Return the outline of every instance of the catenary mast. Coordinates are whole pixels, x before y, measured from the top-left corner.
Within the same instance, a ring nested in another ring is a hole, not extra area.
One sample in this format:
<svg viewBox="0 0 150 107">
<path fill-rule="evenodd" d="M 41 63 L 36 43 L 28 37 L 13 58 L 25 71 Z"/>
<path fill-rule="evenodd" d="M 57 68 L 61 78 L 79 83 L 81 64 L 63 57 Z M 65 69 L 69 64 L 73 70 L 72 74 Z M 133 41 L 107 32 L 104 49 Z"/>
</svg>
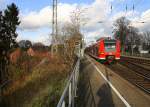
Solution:
<svg viewBox="0 0 150 107">
<path fill-rule="evenodd" d="M 53 54 L 57 52 L 58 36 L 58 30 L 57 25 L 58 27 L 57 20 L 57 6 L 58 0 L 53 0 L 52 7 L 52 12 L 53 10 L 52 15 L 52 37 L 51 44 L 52 42 L 51 53 Z"/>
</svg>

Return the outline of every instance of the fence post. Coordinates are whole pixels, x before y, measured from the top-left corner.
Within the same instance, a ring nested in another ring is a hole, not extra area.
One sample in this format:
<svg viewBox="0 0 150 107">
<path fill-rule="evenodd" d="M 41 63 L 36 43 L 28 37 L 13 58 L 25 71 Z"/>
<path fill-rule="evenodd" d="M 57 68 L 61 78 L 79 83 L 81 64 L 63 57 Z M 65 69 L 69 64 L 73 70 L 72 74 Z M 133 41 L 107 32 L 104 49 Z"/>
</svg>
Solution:
<svg viewBox="0 0 150 107">
<path fill-rule="evenodd" d="M 73 81 L 72 85 L 73 83 L 72 90 L 72 107 L 74 107 L 74 101 L 75 95 L 74 97 L 75 93 L 75 72 L 72 73 L 74 74 L 72 80 L 73 80 L 72 83 Z"/>
<path fill-rule="evenodd" d="M 65 107 L 65 101 L 63 101 L 62 106 L 63 107 Z"/>
<path fill-rule="evenodd" d="M 77 82 L 77 72 L 75 72 L 75 88 L 74 95 L 76 98 L 76 94 Z M 76 67 L 76 69 L 77 69 L 77 68 Z"/>
<path fill-rule="evenodd" d="M 71 81 L 69 87 L 69 107 L 71 107 L 71 106 L 72 94 L 71 96 L 72 92 L 71 94 L 72 89 L 71 91 L 72 85 Z"/>
<path fill-rule="evenodd" d="M 2 99 L 1 100 L 2 97 L 2 93 L 1 88 L 0 86 L 0 103 Z"/>
<path fill-rule="evenodd" d="M 0 62 L 0 85 L 2 83 L 2 63 Z M 0 86 L 0 103 L 1 101 L 2 96 L 1 85 Z"/>
</svg>

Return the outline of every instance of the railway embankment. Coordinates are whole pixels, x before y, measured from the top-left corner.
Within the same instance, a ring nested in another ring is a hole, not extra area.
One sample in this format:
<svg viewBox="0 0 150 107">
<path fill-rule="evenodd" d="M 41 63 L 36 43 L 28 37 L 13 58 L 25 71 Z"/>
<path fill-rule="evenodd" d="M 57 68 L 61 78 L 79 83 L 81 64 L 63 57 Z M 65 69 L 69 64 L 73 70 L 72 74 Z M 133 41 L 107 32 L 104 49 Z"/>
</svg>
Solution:
<svg viewBox="0 0 150 107">
<path fill-rule="evenodd" d="M 0 106 L 3 107 L 52 107 L 56 106 L 64 88 L 66 81 L 66 79 L 69 73 L 69 71 L 71 68 L 59 58 L 45 58 L 38 64 L 32 69 L 31 73 L 27 75 L 22 78 L 17 79 L 16 81 L 11 84 L 5 92 Z"/>
</svg>

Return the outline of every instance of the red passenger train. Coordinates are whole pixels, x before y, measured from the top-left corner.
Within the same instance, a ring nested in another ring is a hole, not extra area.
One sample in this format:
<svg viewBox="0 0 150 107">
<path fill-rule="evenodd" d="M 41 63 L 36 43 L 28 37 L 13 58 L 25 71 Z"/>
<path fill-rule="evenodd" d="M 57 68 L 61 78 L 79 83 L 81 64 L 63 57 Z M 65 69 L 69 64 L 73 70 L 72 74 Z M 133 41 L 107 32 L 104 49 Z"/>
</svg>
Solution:
<svg viewBox="0 0 150 107">
<path fill-rule="evenodd" d="M 102 62 L 115 62 L 115 61 L 120 59 L 120 41 L 118 40 L 107 38 L 100 38 L 96 43 L 92 45 L 87 48 L 86 47 L 86 52 L 92 56 L 93 57 L 97 59 Z"/>
</svg>

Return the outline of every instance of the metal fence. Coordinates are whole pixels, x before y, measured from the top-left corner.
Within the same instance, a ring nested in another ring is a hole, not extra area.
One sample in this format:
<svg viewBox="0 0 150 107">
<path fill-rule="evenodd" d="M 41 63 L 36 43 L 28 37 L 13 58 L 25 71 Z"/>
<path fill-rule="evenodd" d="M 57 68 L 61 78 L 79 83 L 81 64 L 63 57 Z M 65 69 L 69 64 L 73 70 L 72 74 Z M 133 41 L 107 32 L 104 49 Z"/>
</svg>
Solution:
<svg viewBox="0 0 150 107">
<path fill-rule="evenodd" d="M 79 57 L 74 67 L 73 71 L 70 76 L 66 86 L 60 99 L 57 105 L 57 107 L 66 107 L 66 106 L 70 107 L 74 107 L 75 105 L 75 98 L 76 96 L 77 86 L 79 74 L 80 62 L 80 60 Z"/>
</svg>

